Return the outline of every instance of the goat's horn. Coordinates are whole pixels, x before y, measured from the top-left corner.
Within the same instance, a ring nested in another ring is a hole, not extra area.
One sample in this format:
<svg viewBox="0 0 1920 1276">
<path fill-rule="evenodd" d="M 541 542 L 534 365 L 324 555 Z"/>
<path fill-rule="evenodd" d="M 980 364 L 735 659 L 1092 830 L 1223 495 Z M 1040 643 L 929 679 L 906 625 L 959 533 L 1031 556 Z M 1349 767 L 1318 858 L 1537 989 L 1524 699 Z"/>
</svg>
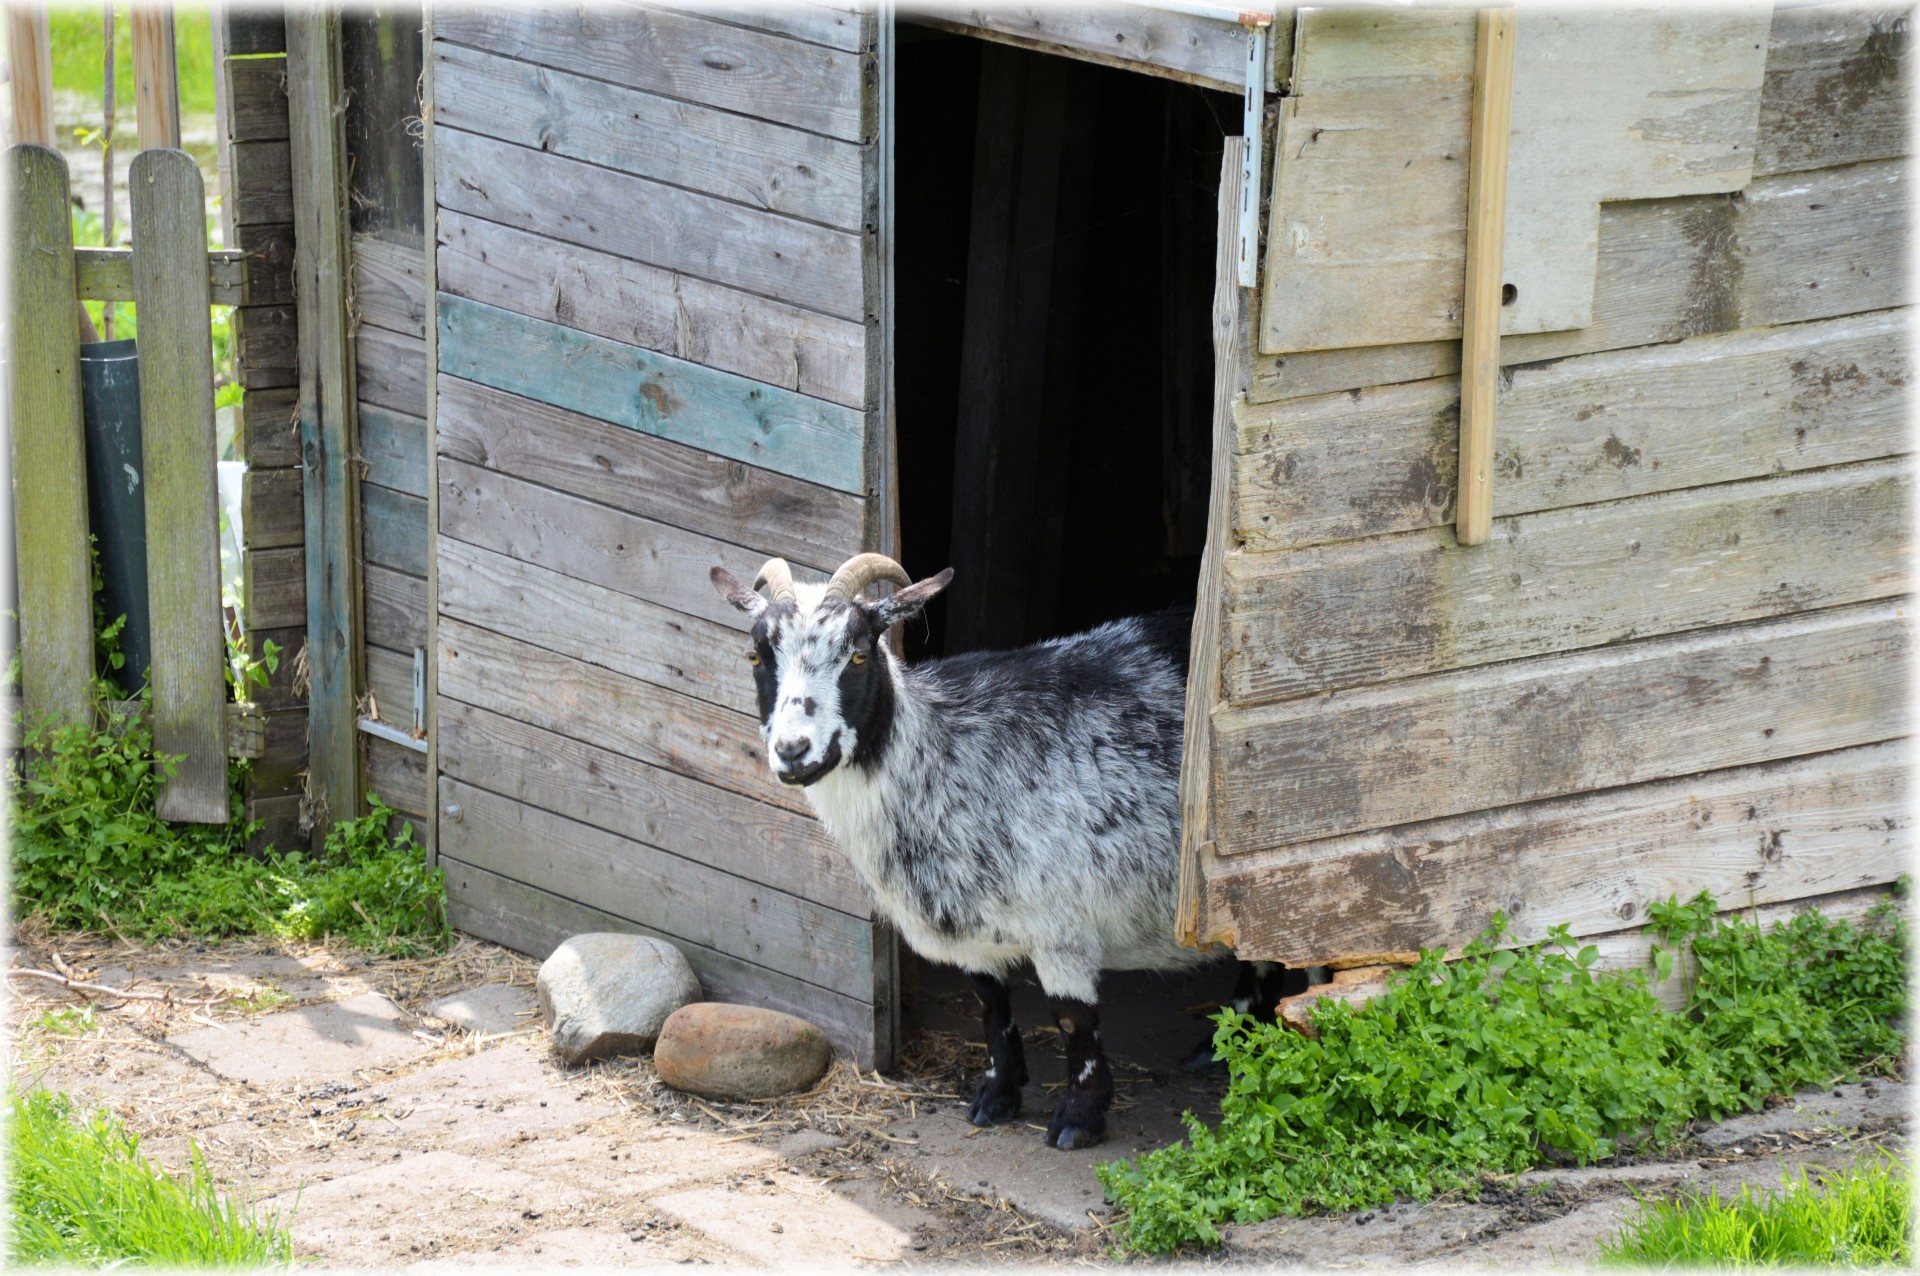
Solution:
<svg viewBox="0 0 1920 1276">
<path fill-rule="evenodd" d="M 790 567 L 784 559 L 776 557 L 768 560 L 762 567 L 754 580 L 753 588 L 757 590 L 764 586 L 769 586 L 772 602 L 791 601 L 795 599 L 795 589 Z"/>
<path fill-rule="evenodd" d="M 850 603 L 872 584 L 882 581 L 903 587 L 912 584 L 912 580 L 904 568 L 887 556 L 875 553 L 863 553 L 847 561 L 836 571 L 826 587 L 823 599 L 833 598 Z"/>
</svg>

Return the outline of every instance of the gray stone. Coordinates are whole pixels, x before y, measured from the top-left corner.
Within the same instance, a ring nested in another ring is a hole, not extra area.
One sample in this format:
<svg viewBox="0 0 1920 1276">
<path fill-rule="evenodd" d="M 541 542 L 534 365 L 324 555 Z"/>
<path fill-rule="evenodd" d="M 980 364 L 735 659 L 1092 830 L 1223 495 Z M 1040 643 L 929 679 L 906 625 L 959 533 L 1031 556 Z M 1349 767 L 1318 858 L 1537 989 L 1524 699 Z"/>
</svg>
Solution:
<svg viewBox="0 0 1920 1276">
<path fill-rule="evenodd" d="M 538 1001 L 552 1035 L 554 1051 L 570 1064 L 618 1054 L 642 1052 L 652 1047 L 665 1021 L 676 1010 L 701 996 L 699 981 L 676 947 L 658 939 L 617 933 L 596 933 L 574 936 L 560 945 L 541 967 L 537 982 Z"/>
<path fill-rule="evenodd" d="M 486 1035 L 505 1033 L 524 1026 L 523 1016 L 530 1017 L 538 1007 L 535 992 L 522 986 L 497 983 L 490 983 L 454 994 L 431 1005 L 428 1013 L 464 1030 Z"/>
<path fill-rule="evenodd" d="M 726 1100 L 768 1098 L 805 1089 L 822 1077 L 831 1060 L 831 1046 L 822 1030 L 801 1018 L 765 1008 L 719 1003 L 693 1003 L 674 1012 L 662 1028 L 655 1049 L 655 1064 L 663 1081 L 674 1088 L 705 1097 Z"/>
</svg>

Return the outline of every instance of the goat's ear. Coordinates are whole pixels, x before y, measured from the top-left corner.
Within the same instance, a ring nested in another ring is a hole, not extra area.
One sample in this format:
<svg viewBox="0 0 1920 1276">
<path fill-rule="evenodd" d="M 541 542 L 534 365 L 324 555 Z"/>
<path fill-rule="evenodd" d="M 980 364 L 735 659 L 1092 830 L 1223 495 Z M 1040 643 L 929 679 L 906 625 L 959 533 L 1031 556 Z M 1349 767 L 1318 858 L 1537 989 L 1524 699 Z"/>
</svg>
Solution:
<svg viewBox="0 0 1920 1276">
<path fill-rule="evenodd" d="M 882 634 L 896 624 L 918 615 L 926 605 L 950 583 L 954 575 L 954 569 L 949 567 L 936 575 L 901 589 L 886 599 L 866 605 L 874 620 L 876 630 Z"/>
<path fill-rule="evenodd" d="M 718 592 L 737 608 L 756 620 L 768 605 L 767 600 L 752 589 L 744 585 L 723 567 L 713 566 L 709 572 L 710 579 Z"/>
</svg>

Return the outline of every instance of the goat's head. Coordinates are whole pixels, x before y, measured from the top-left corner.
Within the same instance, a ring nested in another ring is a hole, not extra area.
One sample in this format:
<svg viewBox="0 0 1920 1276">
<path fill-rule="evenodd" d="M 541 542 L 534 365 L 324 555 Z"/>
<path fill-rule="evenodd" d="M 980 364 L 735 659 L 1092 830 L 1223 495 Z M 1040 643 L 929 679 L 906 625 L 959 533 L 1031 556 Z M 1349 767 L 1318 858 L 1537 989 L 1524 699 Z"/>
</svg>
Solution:
<svg viewBox="0 0 1920 1276">
<path fill-rule="evenodd" d="M 747 660 L 753 667 L 769 765 L 780 782 L 799 787 L 814 783 L 845 761 L 859 761 L 886 735 L 893 713 L 893 688 L 881 639 L 892 626 L 915 615 L 952 580 L 952 568 L 915 584 L 901 566 L 885 556 L 867 553 L 846 561 L 825 585 L 797 585 L 785 560 L 769 559 L 750 588 L 718 565 L 709 574 L 720 593 L 754 620 Z M 868 587 L 883 582 L 899 587 L 889 598 L 864 602 L 860 596 Z"/>
</svg>

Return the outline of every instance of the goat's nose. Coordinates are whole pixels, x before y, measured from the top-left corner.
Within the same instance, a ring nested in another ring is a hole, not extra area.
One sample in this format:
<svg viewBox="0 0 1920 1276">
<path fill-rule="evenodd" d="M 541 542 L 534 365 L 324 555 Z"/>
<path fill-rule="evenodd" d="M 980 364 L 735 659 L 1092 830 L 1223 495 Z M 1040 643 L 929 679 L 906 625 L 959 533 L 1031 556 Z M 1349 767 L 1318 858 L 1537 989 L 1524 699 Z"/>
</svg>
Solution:
<svg viewBox="0 0 1920 1276">
<path fill-rule="evenodd" d="M 809 743 L 806 739 L 785 739 L 775 741 L 774 746 L 775 752 L 782 761 L 790 763 L 796 761 L 808 751 Z"/>
</svg>

